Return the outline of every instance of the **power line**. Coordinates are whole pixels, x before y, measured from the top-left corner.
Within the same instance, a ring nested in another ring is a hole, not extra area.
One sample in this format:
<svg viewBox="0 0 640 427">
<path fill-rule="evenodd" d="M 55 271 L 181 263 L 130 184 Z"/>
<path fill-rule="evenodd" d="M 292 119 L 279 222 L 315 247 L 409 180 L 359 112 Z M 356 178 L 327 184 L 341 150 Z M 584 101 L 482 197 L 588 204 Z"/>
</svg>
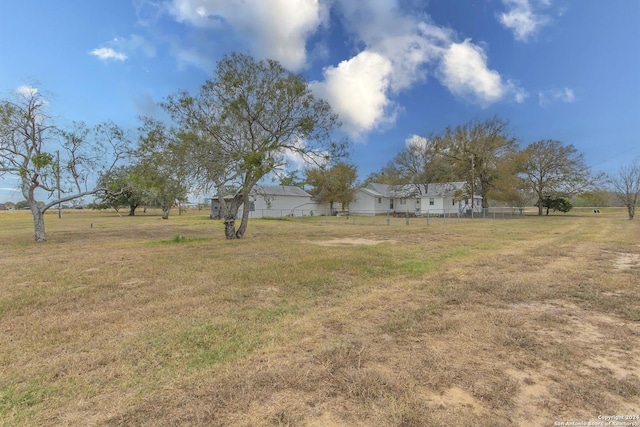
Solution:
<svg viewBox="0 0 640 427">
<path fill-rule="evenodd" d="M 592 167 L 595 166 L 608 162 L 608 161 L 616 158 L 623 155 L 635 150 L 637 150 L 640 146 L 636 146 L 622 152 L 618 153 L 599 162 L 592 165 Z"/>
</svg>

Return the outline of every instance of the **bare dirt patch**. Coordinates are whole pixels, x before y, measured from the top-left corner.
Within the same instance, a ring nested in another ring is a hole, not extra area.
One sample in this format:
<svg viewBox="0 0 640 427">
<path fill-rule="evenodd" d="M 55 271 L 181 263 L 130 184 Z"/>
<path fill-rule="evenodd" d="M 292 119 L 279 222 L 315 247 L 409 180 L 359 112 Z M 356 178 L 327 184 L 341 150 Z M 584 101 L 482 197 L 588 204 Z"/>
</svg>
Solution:
<svg viewBox="0 0 640 427">
<path fill-rule="evenodd" d="M 620 270 L 627 270 L 638 267 L 640 264 L 640 254 L 628 253 L 621 253 L 617 255 L 614 261 L 615 267 Z"/>
</svg>

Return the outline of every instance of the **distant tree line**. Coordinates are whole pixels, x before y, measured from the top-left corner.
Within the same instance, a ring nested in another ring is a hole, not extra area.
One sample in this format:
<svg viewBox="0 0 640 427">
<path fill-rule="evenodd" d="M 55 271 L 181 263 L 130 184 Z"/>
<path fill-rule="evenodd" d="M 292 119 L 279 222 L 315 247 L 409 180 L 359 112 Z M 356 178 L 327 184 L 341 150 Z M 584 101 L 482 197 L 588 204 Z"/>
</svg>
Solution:
<svg viewBox="0 0 640 427">
<path fill-rule="evenodd" d="M 442 132 L 412 139 L 381 171 L 370 175 L 366 182 L 415 185 L 417 191 L 428 188 L 428 184 L 450 181 L 461 181 L 466 183 L 466 193 L 462 196 L 470 198 L 472 193 L 482 197 L 483 208 L 488 208 L 491 201 L 504 203 L 514 207 L 537 206 L 539 215 L 548 214 L 550 209 L 567 213 L 572 207 L 571 200 L 579 195 L 596 194 L 604 182 L 603 175 L 594 174 L 585 163 L 583 156 L 573 145 L 554 140 L 540 140 L 520 149 L 515 138 L 510 134 L 507 121 L 497 117 L 484 120 L 474 120 L 465 124 L 445 128 Z"/>
<path fill-rule="evenodd" d="M 67 203 L 79 203 L 90 196 L 96 207 L 127 208 L 131 216 L 139 206 L 160 206 L 166 220 L 173 205 L 185 201 L 191 192 L 215 192 L 220 201 L 226 239 L 242 238 L 247 228 L 249 209 L 243 209 L 239 226 L 236 220 L 241 207 L 248 205 L 249 195 L 257 182 L 278 175 L 282 184 L 305 185 L 319 202 L 348 206 L 356 188 L 357 168 L 348 162 L 348 141 L 336 137 L 340 122 L 327 102 L 314 96 L 303 77 L 288 71 L 275 60 L 256 60 L 248 55 L 233 53 L 219 60 L 211 78 L 206 80 L 196 93 L 178 92 L 159 104 L 170 118 L 164 121 L 142 116 L 137 132 L 129 132 L 109 120 L 91 128 L 82 122 L 74 122 L 68 127 L 60 127 L 47 112 L 49 102 L 37 88 L 24 87 L 6 99 L 0 99 L 0 176 L 9 175 L 19 178 L 24 204 L 33 214 L 35 241 L 45 241 L 44 214 L 50 208 Z M 440 132 L 414 139 L 378 172 L 370 175 L 365 182 L 412 185 L 420 193 L 432 183 L 461 180 L 467 184 L 465 196 L 480 195 L 485 208 L 493 201 L 520 207 L 532 204 L 538 207 L 539 216 L 554 210 L 565 212 L 571 209 L 571 199 L 602 200 L 605 194 L 612 195 L 628 209 L 629 219 L 633 218 L 640 191 L 640 167 L 637 161 L 623 168 L 604 185 L 603 176 L 594 174 L 585 164 L 583 156 L 573 145 L 554 140 L 543 140 L 521 147 L 510 133 L 507 120 L 495 117 L 448 127 Z M 308 166 L 303 172 L 291 171 L 292 159 L 305 161 Z"/>
</svg>

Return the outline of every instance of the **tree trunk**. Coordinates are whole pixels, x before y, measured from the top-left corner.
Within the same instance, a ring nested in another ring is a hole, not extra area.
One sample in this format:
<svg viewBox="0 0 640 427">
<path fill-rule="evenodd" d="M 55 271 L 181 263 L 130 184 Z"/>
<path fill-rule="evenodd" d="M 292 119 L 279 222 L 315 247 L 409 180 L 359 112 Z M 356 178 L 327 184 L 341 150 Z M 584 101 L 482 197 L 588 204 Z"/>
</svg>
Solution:
<svg viewBox="0 0 640 427">
<path fill-rule="evenodd" d="M 45 232 L 44 219 L 44 214 L 41 209 L 37 206 L 32 206 L 31 209 L 33 216 L 34 221 L 35 241 L 38 242 L 46 242 Z"/>
<path fill-rule="evenodd" d="M 628 205 L 627 208 L 628 208 L 628 212 L 629 220 L 633 220 L 634 219 L 635 211 L 635 206 L 633 205 Z"/>
<path fill-rule="evenodd" d="M 227 240 L 237 239 L 236 233 L 235 226 L 235 219 L 233 218 L 225 218 L 224 222 L 225 228 L 225 236 Z"/>
<path fill-rule="evenodd" d="M 129 212 L 128 216 L 134 216 L 135 214 L 135 210 L 137 206 L 131 205 L 129 207 Z"/>
<path fill-rule="evenodd" d="M 165 204 L 163 204 L 162 207 L 162 219 L 166 219 L 165 220 L 169 218 L 170 208 L 170 206 Z"/>
<path fill-rule="evenodd" d="M 242 202 L 241 202 L 244 207 L 240 226 L 236 232 L 236 238 L 242 238 L 247 229 L 249 214 L 249 197 L 247 191 L 247 195 L 243 195 Z"/>
<path fill-rule="evenodd" d="M 221 205 L 219 212 L 220 217 L 222 217 L 224 221 L 225 231 L 225 237 L 229 240 L 238 238 L 235 228 L 235 222 L 237 214 L 239 207 L 242 203 L 243 198 L 240 194 L 236 194 L 231 202 L 227 202 L 222 198 L 219 199 Z M 218 194 L 222 194 L 224 192 L 219 188 Z"/>
<path fill-rule="evenodd" d="M 538 208 L 538 216 L 543 216 L 543 201 L 542 197 L 538 196 L 537 206 Z"/>
</svg>

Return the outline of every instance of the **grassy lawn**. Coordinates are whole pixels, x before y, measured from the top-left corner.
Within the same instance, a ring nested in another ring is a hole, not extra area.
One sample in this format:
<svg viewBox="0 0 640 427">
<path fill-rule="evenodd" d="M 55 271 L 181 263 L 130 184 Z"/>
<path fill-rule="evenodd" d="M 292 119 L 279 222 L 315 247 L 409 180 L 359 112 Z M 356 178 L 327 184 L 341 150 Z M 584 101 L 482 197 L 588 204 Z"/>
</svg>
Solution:
<svg viewBox="0 0 640 427">
<path fill-rule="evenodd" d="M 134 426 L 154 425 L 251 426 L 476 426 L 553 425 L 554 421 L 596 422 L 599 416 L 640 414 L 640 221 L 628 221 L 622 209 L 601 209 L 602 214 L 576 210 L 568 214 L 512 219 L 416 220 L 407 225 L 405 219 L 322 217 L 250 221 L 245 240 L 225 241 L 221 222 L 208 219 L 206 210 L 160 220 L 157 212 L 133 217 L 86 211 L 51 212 L 46 215 L 47 243 L 33 244 L 33 224 L 29 212 L 0 212 L 0 426 Z"/>
</svg>

